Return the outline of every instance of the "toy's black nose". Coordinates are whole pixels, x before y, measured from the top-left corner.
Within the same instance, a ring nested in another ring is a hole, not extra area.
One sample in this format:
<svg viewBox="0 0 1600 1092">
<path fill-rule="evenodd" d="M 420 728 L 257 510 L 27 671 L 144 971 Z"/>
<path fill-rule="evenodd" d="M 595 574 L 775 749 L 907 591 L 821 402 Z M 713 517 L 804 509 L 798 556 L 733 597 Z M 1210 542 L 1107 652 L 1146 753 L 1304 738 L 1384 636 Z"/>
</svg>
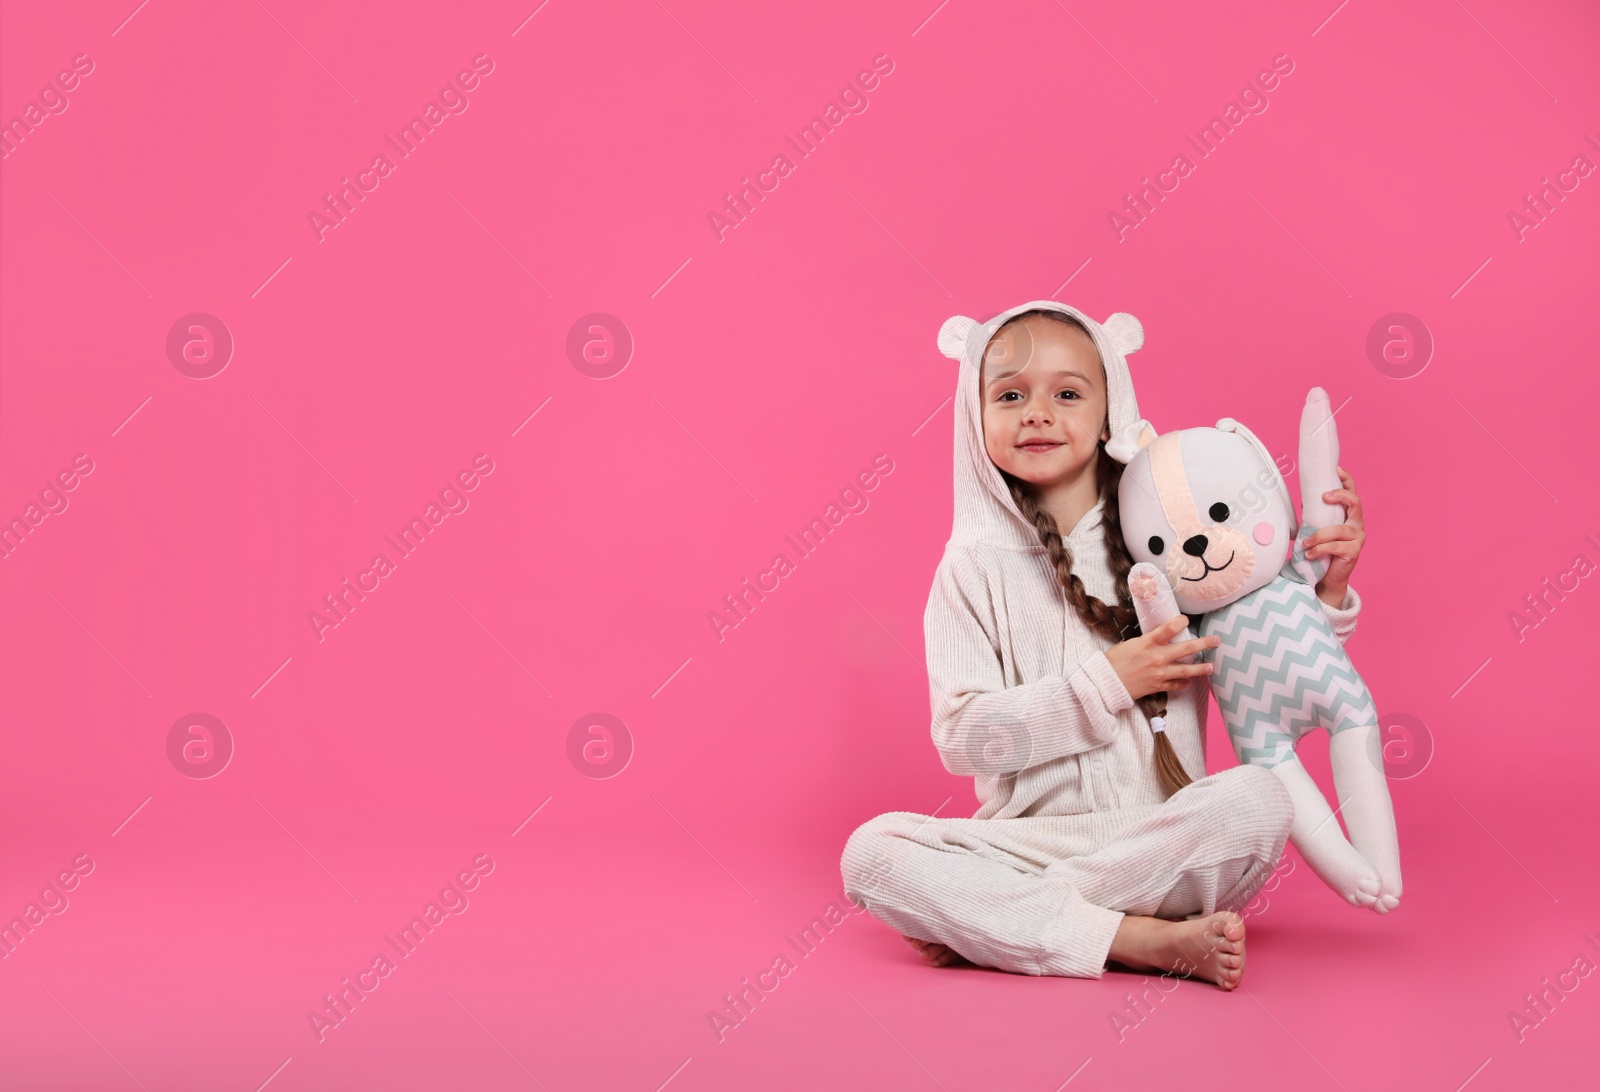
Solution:
<svg viewBox="0 0 1600 1092">
<path fill-rule="evenodd" d="M 1208 545 L 1208 538 L 1204 535 L 1195 535 L 1185 540 L 1182 546 L 1185 553 L 1196 557 L 1203 557 Z"/>
</svg>

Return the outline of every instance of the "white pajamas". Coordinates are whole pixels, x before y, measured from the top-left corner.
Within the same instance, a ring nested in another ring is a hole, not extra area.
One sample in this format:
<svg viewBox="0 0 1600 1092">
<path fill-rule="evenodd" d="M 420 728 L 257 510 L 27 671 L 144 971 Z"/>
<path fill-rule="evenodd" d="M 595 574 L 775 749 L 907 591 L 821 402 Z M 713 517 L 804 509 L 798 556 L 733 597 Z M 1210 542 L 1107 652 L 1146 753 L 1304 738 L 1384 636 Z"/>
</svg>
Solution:
<svg viewBox="0 0 1600 1092">
<path fill-rule="evenodd" d="M 905 812 L 883 814 L 858 828 L 847 843 L 842 864 L 846 895 L 904 935 L 941 942 L 976 964 L 1027 974 L 1098 977 L 1124 913 L 1174 918 L 1245 906 L 1275 868 L 1293 819 L 1291 799 L 1276 775 L 1258 767 L 1240 766 L 1204 778 L 1175 793 L 1167 802 L 1072 815 L 996 819 L 932 818 Z"/>
<path fill-rule="evenodd" d="M 1275 867 L 1293 819 L 1293 805 L 1279 779 L 1264 769 L 1233 768 L 1206 778 L 1203 737 L 1208 689 L 1201 680 L 1169 695 L 1165 732 L 1194 783 L 1166 799 L 1155 773 L 1151 727 L 1104 654 L 1112 644 L 1083 624 L 1070 607 L 1036 531 L 1023 517 L 983 445 L 978 363 L 989 333 L 1023 305 L 993 318 L 966 340 L 955 401 L 954 530 L 935 574 L 924 620 L 934 742 L 949 773 L 973 777 L 979 806 L 972 818 L 934 818 L 896 811 L 871 820 L 851 834 L 841 864 L 846 892 L 903 935 L 943 943 L 975 963 L 1021 973 L 1098 977 L 1123 913 L 1179 918 L 1245 905 Z M 1111 430 L 1140 418 L 1126 364 L 1131 316 L 1116 316 L 1115 333 L 1070 308 L 1090 332 L 1105 367 Z M 1062 536 L 1089 595 L 1113 602 L 1114 586 L 1098 503 Z M 1324 607 L 1341 642 L 1353 629 L 1360 602 L 1352 589 L 1340 609 Z"/>
</svg>

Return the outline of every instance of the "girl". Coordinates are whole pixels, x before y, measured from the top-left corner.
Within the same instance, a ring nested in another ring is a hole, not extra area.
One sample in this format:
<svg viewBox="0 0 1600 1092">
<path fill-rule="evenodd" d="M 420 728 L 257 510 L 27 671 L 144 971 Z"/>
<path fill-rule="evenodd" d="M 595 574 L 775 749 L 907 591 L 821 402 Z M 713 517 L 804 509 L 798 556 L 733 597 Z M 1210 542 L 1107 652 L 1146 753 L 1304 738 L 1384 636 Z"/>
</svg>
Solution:
<svg viewBox="0 0 1600 1092">
<path fill-rule="evenodd" d="M 1124 355 L 1143 345 L 1142 326 L 1129 314 L 1113 314 L 1103 327 L 1072 307 L 1048 300 L 1019 305 L 982 324 L 957 316 L 940 331 L 940 349 L 961 361 L 955 403 L 955 517 L 924 617 L 933 711 L 932 735 L 947 771 L 973 777 L 980 806 L 973 818 L 940 818 L 896 811 L 871 820 L 851 834 L 841 862 L 846 894 L 898 931 L 935 966 L 965 960 L 1013 972 L 1099 978 L 1110 960 L 1128 968 L 1199 976 L 1231 990 L 1245 967 L 1245 928 L 1238 913 L 1274 870 L 1292 822 L 1292 804 L 1280 781 L 1265 769 L 1243 765 L 1204 777 L 1203 729 L 1210 664 L 1176 662 L 1217 642 L 1213 637 L 1168 644 L 1187 622 L 1182 616 L 1140 637 L 1126 580 L 1131 563 L 1116 516 L 1121 466 L 1102 450 L 1113 431 L 1140 418 Z M 1345 488 L 1324 495 L 1346 506 L 1350 522 L 1318 532 L 1308 550 L 1334 559 L 1317 592 L 1341 641 L 1353 630 L 1360 603 L 1347 581 L 1364 539 L 1353 483 L 1340 471 Z"/>
</svg>

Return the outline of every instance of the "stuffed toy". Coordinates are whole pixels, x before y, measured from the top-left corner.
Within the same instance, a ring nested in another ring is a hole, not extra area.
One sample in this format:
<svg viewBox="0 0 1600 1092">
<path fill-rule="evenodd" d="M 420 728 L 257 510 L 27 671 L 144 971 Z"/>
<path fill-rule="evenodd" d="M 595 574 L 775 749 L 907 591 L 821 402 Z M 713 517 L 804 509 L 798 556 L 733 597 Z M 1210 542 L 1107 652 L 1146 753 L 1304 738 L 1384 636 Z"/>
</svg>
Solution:
<svg viewBox="0 0 1600 1092">
<path fill-rule="evenodd" d="M 1313 387 L 1302 412 L 1299 446 L 1302 519 L 1298 527 L 1285 480 L 1264 446 L 1246 427 L 1227 417 L 1215 426 L 1159 434 L 1143 419 L 1126 425 L 1106 445 L 1107 454 L 1126 464 L 1119 488 L 1120 516 L 1127 546 L 1135 561 L 1128 583 L 1142 631 L 1147 632 L 1182 612 L 1202 636 L 1217 635 L 1222 643 L 1200 655 L 1214 665 L 1211 686 L 1239 761 L 1268 767 L 1283 781 L 1295 805 L 1290 839 L 1315 872 L 1348 902 L 1384 914 L 1398 905 L 1401 883 L 1395 822 L 1379 751 L 1376 708 L 1313 590 L 1328 566 L 1327 558 L 1306 559 L 1304 541 L 1320 527 L 1344 522 L 1344 508 L 1323 500 L 1323 492 L 1339 488 L 1337 432 L 1325 391 Z M 1318 727 L 1327 729 L 1333 777 L 1350 840 L 1341 832 L 1328 803 L 1294 752 L 1299 739 Z"/>
</svg>

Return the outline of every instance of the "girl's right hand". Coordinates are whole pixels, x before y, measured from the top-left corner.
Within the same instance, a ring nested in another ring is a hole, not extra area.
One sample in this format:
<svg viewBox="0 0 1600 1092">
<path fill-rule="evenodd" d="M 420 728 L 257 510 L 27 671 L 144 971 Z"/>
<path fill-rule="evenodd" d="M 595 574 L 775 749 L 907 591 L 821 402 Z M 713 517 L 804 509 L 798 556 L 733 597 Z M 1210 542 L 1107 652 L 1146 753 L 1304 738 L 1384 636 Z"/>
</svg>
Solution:
<svg viewBox="0 0 1600 1092">
<path fill-rule="evenodd" d="M 1214 635 L 1173 643 L 1172 639 L 1185 629 L 1188 619 L 1180 613 L 1146 634 L 1115 645 L 1104 654 L 1134 700 L 1152 693 L 1186 688 L 1188 677 L 1211 675 L 1214 666 L 1209 663 L 1177 663 L 1180 659 L 1220 645 L 1220 638 Z"/>
</svg>

